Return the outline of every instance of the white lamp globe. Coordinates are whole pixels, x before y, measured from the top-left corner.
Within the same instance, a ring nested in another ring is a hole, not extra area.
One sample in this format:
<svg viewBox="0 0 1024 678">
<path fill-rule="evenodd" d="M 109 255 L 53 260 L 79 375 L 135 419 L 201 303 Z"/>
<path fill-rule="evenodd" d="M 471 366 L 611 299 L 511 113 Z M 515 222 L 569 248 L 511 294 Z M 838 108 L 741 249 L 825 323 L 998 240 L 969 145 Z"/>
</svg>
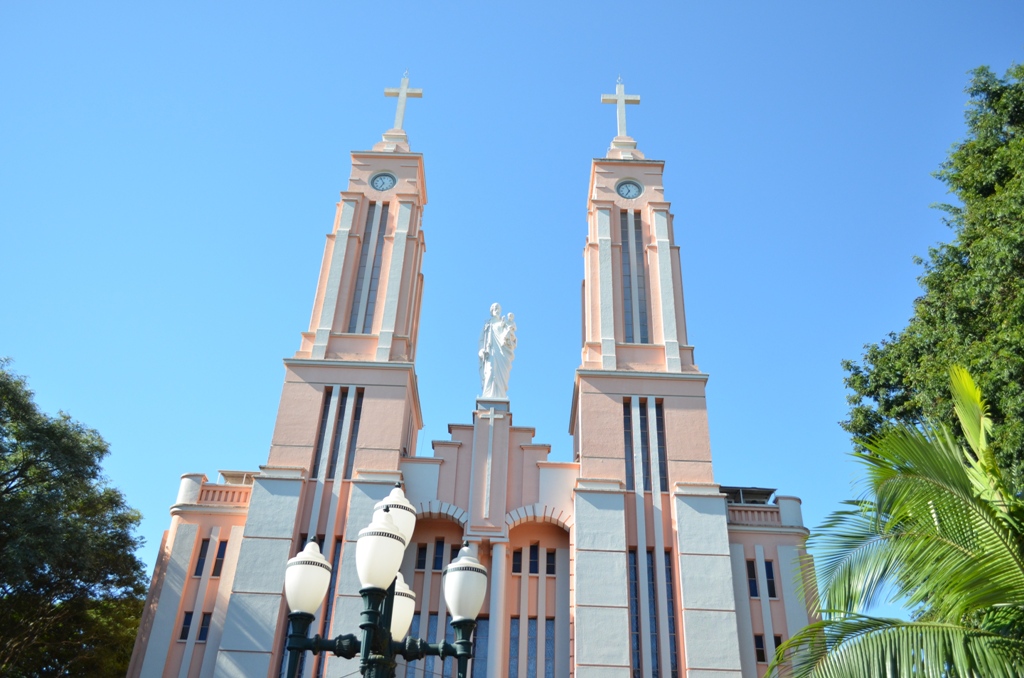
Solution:
<svg viewBox="0 0 1024 678">
<path fill-rule="evenodd" d="M 329 586 L 332 568 L 322 555 L 316 542 L 311 540 L 301 552 L 286 563 L 285 594 L 289 609 L 293 612 L 302 612 L 314 614 L 323 601 Z"/>
<path fill-rule="evenodd" d="M 398 572 L 395 589 L 395 595 L 392 612 L 391 631 L 393 639 L 397 641 L 403 640 L 407 634 L 415 611 L 415 594 L 406 583 L 401 573 Z"/>
<path fill-rule="evenodd" d="M 376 513 L 372 523 L 359 532 L 356 548 L 356 566 L 361 585 L 365 588 L 387 589 L 395 578 L 401 563 L 407 543 L 396 527 L 389 511 L 385 507 L 383 511 Z"/>
<path fill-rule="evenodd" d="M 487 571 L 472 554 L 467 541 L 465 542 L 457 558 L 443 570 L 442 579 L 446 604 L 452 615 L 453 621 L 474 620 L 479 615 L 487 589 Z"/>
<path fill-rule="evenodd" d="M 406 497 L 400 485 L 396 483 L 389 496 L 374 506 L 375 513 L 382 512 L 384 508 L 388 508 L 396 527 L 409 544 L 416 525 L 416 510 Z"/>
</svg>

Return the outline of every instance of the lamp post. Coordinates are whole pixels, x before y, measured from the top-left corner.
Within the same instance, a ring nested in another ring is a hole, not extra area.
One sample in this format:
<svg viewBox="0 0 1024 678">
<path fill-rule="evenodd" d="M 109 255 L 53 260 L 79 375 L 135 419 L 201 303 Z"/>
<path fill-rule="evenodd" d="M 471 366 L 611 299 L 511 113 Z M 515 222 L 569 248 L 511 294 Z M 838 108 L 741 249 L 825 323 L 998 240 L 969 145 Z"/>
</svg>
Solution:
<svg viewBox="0 0 1024 678">
<path fill-rule="evenodd" d="M 443 570 L 445 602 L 453 618 L 454 644 L 444 642 L 432 644 L 420 639 L 406 637 L 415 610 L 415 596 L 398 571 L 416 523 L 415 510 L 405 497 L 399 483 L 388 497 L 377 505 L 370 525 L 360 531 L 356 547 L 356 562 L 364 608 L 360 616 L 361 637 L 347 633 L 331 639 L 308 635 L 315 611 L 322 603 L 329 587 L 331 568 L 313 539 L 286 565 L 285 594 L 289 609 L 290 631 L 287 642 L 288 657 L 287 678 L 297 678 L 300 661 L 304 652 L 328 652 L 347 659 L 360 658 L 360 672 L 366 678 L 393 678 L 398 655 L 409 661 L 435 656 L 457 658 L 458 678 L 467 678 L 468 662 L 472 657 L 472 634 L 486 593 L 487 571 L 472 554 L 466 541 L 457 558 Z"/>
</svg>

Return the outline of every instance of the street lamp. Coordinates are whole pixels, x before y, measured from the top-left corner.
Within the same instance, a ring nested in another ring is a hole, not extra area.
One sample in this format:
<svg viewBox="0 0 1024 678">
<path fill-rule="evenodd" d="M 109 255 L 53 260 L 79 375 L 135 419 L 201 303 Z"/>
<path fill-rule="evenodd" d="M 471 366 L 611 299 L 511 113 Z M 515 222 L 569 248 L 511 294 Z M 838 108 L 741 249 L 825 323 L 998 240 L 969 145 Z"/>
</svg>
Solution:
<svg viewBox="0 0 1024 678">
<path fill-rule="evenodd" d="M 287 678 L 297 678 L 300 660 L 304 652 L 329 652 L 349 660 L 359 654 L 361 675 L 370 678 L 394 678 L 397 655 L 411 662 L 429 656 L 456 657 L 459 678 L 467 678 L 468 661 L 472 658 L 472 634 L 486 593 L 487 571 L 472 554 L 467 541 L 457 556 L 443 571 L 445 602 L 452 615 L 456 641 L 431 644 L 421 639 L 406 637 L 414 613 L 415 596 L 398 571 L 416 523 L 415 512 L 398 483 L 388 497 L 377 505 L 370 525 L 360 531 L 356 546 L 356 562 L 364 608 L 360 616 L 361 639 L 350 633 L 330 639 L 307 635 L 316 611 L 321 605 L 329 587 L 331 568 L 313 539 L 286 565 L 285 594 L 289 609 L 290 632 L 287 640 L 288 659 Z"/>
</svg>

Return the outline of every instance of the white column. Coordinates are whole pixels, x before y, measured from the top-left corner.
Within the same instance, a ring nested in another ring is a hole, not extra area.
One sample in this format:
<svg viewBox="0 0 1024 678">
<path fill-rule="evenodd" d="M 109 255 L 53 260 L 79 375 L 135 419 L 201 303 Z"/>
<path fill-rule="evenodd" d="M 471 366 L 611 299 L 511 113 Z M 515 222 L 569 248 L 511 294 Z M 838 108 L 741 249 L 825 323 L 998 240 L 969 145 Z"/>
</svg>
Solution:
<svg viewBox="0 0 1024 678">
<path fill-rule="evenodd" d="M 801 583 L 799 579 L 801 575 L 800 560 L 800 555 L 797 547 L 781 545 L 777 547 L 779 556 L 777 585 L 779 595 L 784 600 L 788 638 L 793 636 L 809 623 L 807 608 L 801 589 Z"/>
<path fill-rule="evenodd" d="M 492 543 L 491 550 L 491 567 L 489 617 L 490 631 L 488 641 L 488 672 L 489 678 L 504 678 L 504 673 L 507 669 L 507 661 L 505 653 L 505 639 L 503 635 L 504 623 L 507 617 L 506 594 L 506 589 L 508 577 L 507 556 L 507 542 Z"/>
<path fill-rule="evenodd" d="M 179 678 L 187 678 L 192 660 L 204 612 L 204 604 L 213 566 L 215 561 L 219 542 L 220 528 L 215 526 L 212 530 L 207 546 L 206 557 L 200 577 L 200 582 L 193 603 L 193 616 L 181 662 L 178 674 Z"/>
<path fill-rule="evenodd" d="M 408 232 L 413 206 L 410 201 L 401 201 L 399 205 L 399 212 L 392 244 L 392 248 L 384 299 L 382 323 L 379 336 L 376 360 L 384 362 L 389 360 L 396 322 L 398 303 L 401 291 Z"/>
<path fill-rule="evenodd" d="M 226 551 L 216 596 L 206 648 L 200 673 L 200 678 L 212 678 L 223 630 L 243 535 L 244 526 L 238 525 L 231 528 L 228 539 L 228 547 Z"/>
<path fill-rule="evenodd" d="M 602 369 L 616 370 L 614 322 L 615 317 L 614 312 L 615 305 L 614 301 L 611 234 L 611 213 L 610 208 L 602 207 L 596 209 L 597 221 L 599 264 L 598 281 L 590 280 L 591 284 L 597 282 L 599 288 L 600 310 L 600 329 L 602 360 Z"/>
<path fill-rule="evenodd" d="M 315 335 L 311 356 L 317 359 L 324 359 L 337 311 L 343 270 L 347 252 L 348 241 L 357 205 L 356 200 L 343 200 L 339 225 L 335 233 L 328 276 L 325 287 L 320 316 Z"/>
<path fill-rule="evenodd" d="M 773 657 L 775 652 L 774 633 L 772 621 L 770 600 L 768 592 L 765 564 L 764 549 L 759 543 L 755 548 L 758 584 L 760 596 L 761 612 L 764 631 L 764 640 L 766 653 L 769 658 Z"/>
<path fill-rule="evenodd" d="M 284 569 L 291 553 L 303 480 L 298 470 L 263 467 L 263 472 L 255 477 L 228 610 L 214 674 L 218 678 L 264 675 L 269 672 L 271 656 L 281 639 L 278 633 L 283 602 Z"/>
<path fill-rule="evenodd" d="M 547 572 L 546 563 L 547 549 L 538 547 L 539 554 L 537 584 L 537 635 L 536 639 L 537 647 L 537 675 L 543 677 L 545 662 L 552 659 L 546 657 L 546 606 Z"/>
<path fill-rule="evenodd" d="M 556 587 L 555 644 L 555 676 L 568 676 L 570 671 L 570 644 L 569 640 L 570 622 L 570 554 L 568 548 L 558 548 L 556 552 Z"/>
<path fill-rule="evenodd" d="M 170 553 L 167 563 L 145 656 L 140 673 L 140 678 L 160 678 L 163 674 L 164 666 L 178 621 L 178 614 L 193 550 L 196 545 L 198 526 L 193 524 L 179 524 L 175 532 L 173 544 L 169 548 Z"/>
<path fill-rule="evenodd" d="M 644 442 L 641 424 L 640 396 L 635 395 L 631 397 L 632 443 L 634 462 L 634 491 L 633 498 L 636 510 L 637 556 L 637 570 L 638 602 L 642 675 L 646 678 L 652 678 L 652 671 L 650 645 L 650 613 L 648 597 L 649 584 L 647 570 L 646 520 L 644 502 L 643 446 Z"/>
<path fill-rule="evenodd" d="M 679 346 L 672 267 L 672 253 L 668 230 L 668 213 L 664 210 L 654 210 L 652 223 L 657 251 L 657 276 L 659 291 L 661 321 L 666 358 L 666 371 L 671 372 L 681 372 L 681 361 L 679 355 Z"/>
<path fill-rule="evenodd" d="M 647 402 L 650 437 L 650 445 L 652 480 L 652 525 L 654 536 L 654 560 L 656 583 L 655 589 L 656 595 L 659 648 L 659 663 L 662 675 L 669 675 L 671 658 L 668 619 L 667 583 L 665 565 L 663 498 L 659 457 L 657 445 L 657 427 L 656 404 L 654 398 L 648 398 Z"/>
<path fill-rule="evenodd" d="M 744 548 L 742 544 L 730 544 L 730 553 L 736 606 L 738 637 L 739 635 L 741 667 L 743 678 L 757 678 L 756 657 L 753 642 L 753 634 L 752 619 Z"/>
<path fill-rule="evenodd" d="M 624 498 L 619 482 L 614 481 L 582 480 L 575 492 L 574 506 L 576 547 L 573 566 L 575 571 L 588 573 L 586 585 L 581 586 L 576 578 L 575 639 L 576 678 L 628 678 L 630 674 L 630 655 L 628 638 L 630 633 L 626 535 L 624 516 Z"/>
<path fill-rule="evenodd" d="M 741 678 L 741 666 L 728 532 L 726 500 L 716 485 L 677 487 L 674 498 L 679 556 L 681 620 L 688 678 L 703 677 L 712 672 L 718 678 Z"/>
</svg>

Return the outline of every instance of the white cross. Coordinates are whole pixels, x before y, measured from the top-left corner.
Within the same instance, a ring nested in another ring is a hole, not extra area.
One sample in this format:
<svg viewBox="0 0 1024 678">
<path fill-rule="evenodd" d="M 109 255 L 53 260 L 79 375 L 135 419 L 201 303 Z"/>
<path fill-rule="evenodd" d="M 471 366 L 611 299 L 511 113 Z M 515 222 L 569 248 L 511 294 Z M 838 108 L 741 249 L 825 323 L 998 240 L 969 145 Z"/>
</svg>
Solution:
<svg viewBox="0 0 1024 678">
<path fill-rule="evenodd" d="M 408 87 L 409 79 L 407 70 L 402 79 L 400 88 L 386 88 L 384 91 L 386 97 L 397 97 L 398 101 L 394 127 L 394 129 L 403 129 L 405 109 L 407 97 L 418 98 L 422 98 L 422 89 L 417 88 L 413 89 Z"/>
<path fill-rule="evenodd" d="M 604 93 L 601 97 L 601 103 L 608 104 L 616 104 L 617 108 L 617 136 L 623 137 L 627 136 L 626 127 L 626 121 L 625 104 L 639 105 L 640 101 L 640 95 L 629 95 L 625 94 L 623 85 L 620 78 L 616 86 L 616 93 L 613 95 Z"/>
</svg>

